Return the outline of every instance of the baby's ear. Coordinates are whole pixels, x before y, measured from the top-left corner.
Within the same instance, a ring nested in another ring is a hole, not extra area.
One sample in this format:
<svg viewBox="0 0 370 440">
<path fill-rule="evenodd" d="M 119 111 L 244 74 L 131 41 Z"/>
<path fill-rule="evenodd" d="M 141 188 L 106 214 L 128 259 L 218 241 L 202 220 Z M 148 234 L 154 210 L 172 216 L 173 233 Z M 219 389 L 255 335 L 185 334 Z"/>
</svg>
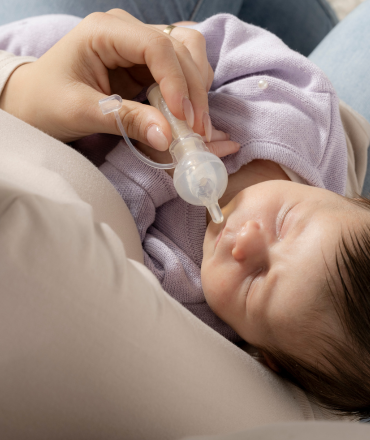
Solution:
<svg viewBox="0 0 370 440">
<path fill-rule="evenodd" d="M 273 361 L 269 355 L 262 351 L 261 350 L 261 354 L 267 366 L 271 369 L 277 373 L 279 373 L 280 369 L 278 365 Z"/>
</svg>

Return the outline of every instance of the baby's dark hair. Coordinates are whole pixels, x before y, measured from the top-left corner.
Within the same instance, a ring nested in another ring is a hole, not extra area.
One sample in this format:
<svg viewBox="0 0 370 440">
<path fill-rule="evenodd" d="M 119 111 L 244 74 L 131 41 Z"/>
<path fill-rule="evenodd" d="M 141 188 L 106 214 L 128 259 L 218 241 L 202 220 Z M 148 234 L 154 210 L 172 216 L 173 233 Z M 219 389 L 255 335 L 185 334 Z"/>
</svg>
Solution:
<svg viewBox="0 0 370 440">
<path fill-rule="evenodd" d="M 329 274 L 327 281 L 327 290 L 329 299 L 333 305 L 342 327 L 343 332 L 346 336 L 346 341 L 335 340 L 332 336 L 317 333 L 313 336 L 316 341 L 323 342 L 326 348 L 320 353 L 330 367 L 331 372 L 325 372 L 326 368 L 320 368 L 320 364 L 314 365 L 271 347 L 259 347 L 264 355 L 276 368 L 279 374 L 308 392 L 319 405 L 344 415 L 351 416 L 361 420 L 370 417 L 370 226 L 364 226 L 360 232 L 350 232 L 350 240 L 346 240 L 342 237 L 336 257 L 336 274 Z M 352 203 L 370 212 L 370 200 L 363 197 L 358 197 L 354 199 L 347 199 Z"/>
</svg>

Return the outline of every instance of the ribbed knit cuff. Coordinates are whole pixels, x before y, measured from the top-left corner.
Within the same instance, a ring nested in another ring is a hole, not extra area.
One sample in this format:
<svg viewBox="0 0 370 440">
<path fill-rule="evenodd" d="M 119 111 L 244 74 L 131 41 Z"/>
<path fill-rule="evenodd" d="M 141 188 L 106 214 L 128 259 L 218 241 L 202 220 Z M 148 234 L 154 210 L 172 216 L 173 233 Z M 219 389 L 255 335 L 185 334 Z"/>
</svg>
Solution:
<svg viewBox="0 0 370 440">
<path fill-rule="evenodd" d="M 8 52 L 4 51 L 0 51 L 0 95 L 4 88 L 7 81 L 16 68 L 24 64 L 38 60 L 34 57 L 28 56 L 16 56 Z"/>
<path fill-rule="evenodd" d="M 123 139 L 107 156 L 106 160 L 119 170 L 131 180 L 138 184 L 146 191 L 153 201 L 155 207 L 157 208 L 167 202 L 177 197 L 177 193 L 173 184 L 172 178 L 163 170 L 151 167 L 145 164 L 133 154 Z"/>
</svg>

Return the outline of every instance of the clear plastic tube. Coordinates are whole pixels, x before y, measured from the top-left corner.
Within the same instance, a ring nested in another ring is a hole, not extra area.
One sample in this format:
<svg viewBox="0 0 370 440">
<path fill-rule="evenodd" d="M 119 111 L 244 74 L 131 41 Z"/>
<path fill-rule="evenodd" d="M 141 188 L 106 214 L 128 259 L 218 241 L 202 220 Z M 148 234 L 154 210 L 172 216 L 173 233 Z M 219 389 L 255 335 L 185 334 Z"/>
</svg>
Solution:
<svg viewBox="0 0 370 440">
<path fill-rule="evenodd" d="M 131 142 L 126 133 L 122 124 L 118 111 L 122 106 L 122 98 L 118 95 L 112 95 L 107 98 L 100 100 L 99 103 L 101 109 L 104 115 L 108 114 L 113 112 L 119 129 L 124 139 L 131 150 L 139 159 L 148 165 L 155 168 L 160 169 L 172 169 L 176 167 L 176 163 L 175 162 L 168 164 L 161 164 L 153 161 L 149 159 L 139 152 L 134 146 Z"/>
</svg>

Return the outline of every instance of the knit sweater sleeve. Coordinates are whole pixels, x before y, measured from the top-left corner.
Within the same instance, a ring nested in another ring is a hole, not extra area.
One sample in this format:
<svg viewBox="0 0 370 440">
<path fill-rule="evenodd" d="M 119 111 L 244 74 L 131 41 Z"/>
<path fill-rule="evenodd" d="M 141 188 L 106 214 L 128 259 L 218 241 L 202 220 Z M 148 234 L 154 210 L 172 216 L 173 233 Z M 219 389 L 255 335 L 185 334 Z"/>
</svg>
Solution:
<svg viewBox="0 0 370 440">
<path fill-rule="evenodd" d="M 0 49 L 11 53 L 17 56 L 32 56 L 38 58 L 42 55 L 78 24 L 81 20 L 81 18 L 63 14 L 57 14 L 53 15 L 45 15 L 27 18 L 0 26 Z"/>
<path fill-rule="evenodd" d="M 243 165 L 255 159 L 271 160 L 283 165 L 295 172 L 308 184 L 329 189 L 340 194 L 345 194 L 347 166 L 347 151 L 344 130 L 340 118 L 338 98 L 329 80 L 321 70 L 305 57 L 290 49 L 277 37 L 264 29 L 243 22 L 230 14 L 220 14 L 192 27 L 202 33 L 206 39 L 208 59 L 214 71 L 214 80 L 209 95 L 210 114 L 213 124 L 219 129 L 231 134 L 231 138 L 241 144 L 240 152 L 223 159 L 229 174 L 234 173 Z"/>
<path fill-rule="evenodd" d="M 145 264 L 159 280 L 164 290 L 199 318 L 228 339 L 235 342 L 241 339 L 230 327 L 214 314 L 205 300 L 201 285 L 200 268 L 203 254 L 202 249 L 206 226 L 205 208 L 201 206 L 193 206 L 178 197 L 171 178 L 165 171 L 152 168 L 144 164 L 130 151 L 125 142 L 121 141 L 119 145 L 107 155 L 105 163 L 98 168 L 108 178 L 123 198 L 135 220 L 143 247 Z"/>
<path fill-rule="evenodd" d="M 142 243 L 149 227 L 154 223 L 157 209 L 165 203 L 177 197 L 177 194 L 173 184 L 172 178 L 163 170 L 153 168 L 149 167 L 132 154 L 125 142 L 123 140 L 106 156 L 106 162 L 99 168 L 107 178 L 111 181 L 126 203 L 136 223 Z"/>
<path fill-rule="evenodd" d="M 57 15 L 47 15 L 28 18 L 0 26 L 0 93 L 1 93 L 8 79 L 15 69 L 23 64 L 34 61 L 44 53 L 82 20 L 77 17 L 60 14 Z"/>
</svg>

